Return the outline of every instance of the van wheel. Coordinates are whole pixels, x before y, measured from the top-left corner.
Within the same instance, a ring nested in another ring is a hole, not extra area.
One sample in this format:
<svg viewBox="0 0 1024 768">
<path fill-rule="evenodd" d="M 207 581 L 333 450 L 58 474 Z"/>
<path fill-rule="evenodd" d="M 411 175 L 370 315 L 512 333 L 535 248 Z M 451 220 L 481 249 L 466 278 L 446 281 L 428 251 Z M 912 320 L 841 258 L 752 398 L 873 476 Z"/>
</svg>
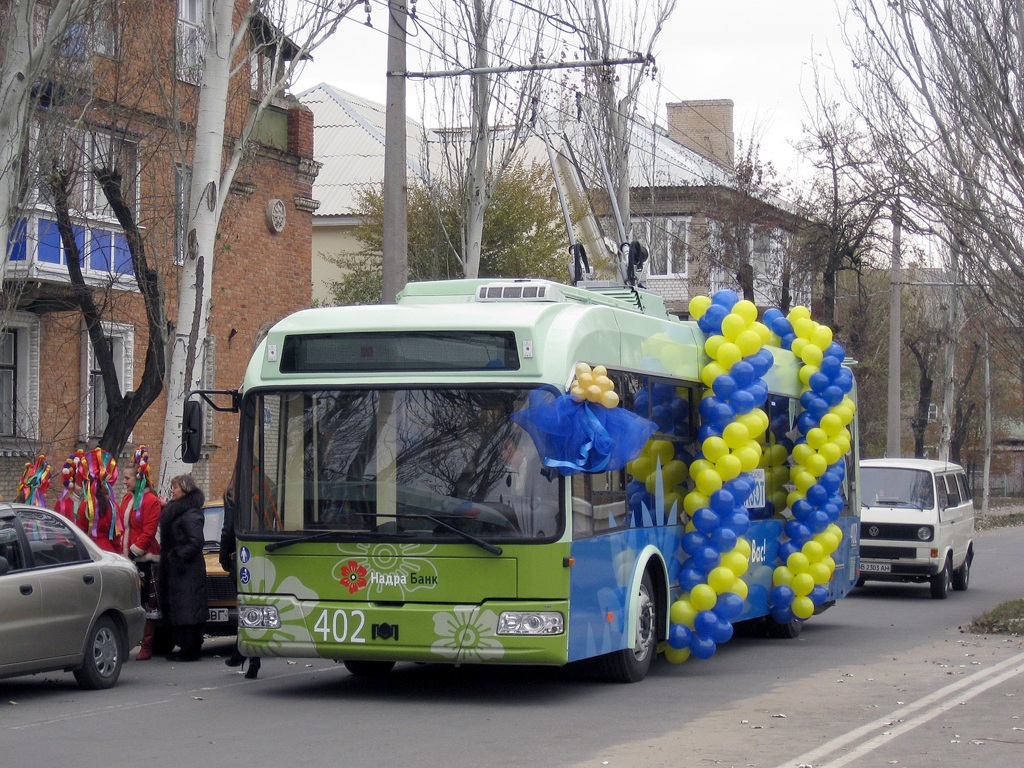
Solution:
<svg viewBox="0 0 1024 768">
<path fill-rule="evenodd" d="M 649 670 L 657 651 L 657 608 L 654 596 L 653 585 L 649 573 L 645 572 L 642 579 L 639 590 L 635 597 L 636 617 L 636 633 L 631 647 L 596 658 L 596 671 L 603 679 L 615 682 L 637 683 L 644 678 Z"/>
<path fill-rule="evenodd" d="M 970 573 L 973 557 L 973 549 L 969 549 L 963 564 L 958 568 L 953 571 L 952 580 L 952 586 L 955 591 L 966 591 L 969 585 Z"/>
<path fill-rule="evenodd" d="M 795 639 L 799 637 L 801 633 L 803 624 L 801 620 L 795 618 L 785 623 L 780 623 L 770 616 L 765 617 L 765 628 L 767 637 L 775 639 Z"/>
<path fill-rule="evenodd" d="M 934 599 L 945 599 L 952 585 L 953 574 L 952 572 L 951 559 L 947 557 L 942 570 L 937 574 L 930 578 L 931 597 Z"/>
</svg>

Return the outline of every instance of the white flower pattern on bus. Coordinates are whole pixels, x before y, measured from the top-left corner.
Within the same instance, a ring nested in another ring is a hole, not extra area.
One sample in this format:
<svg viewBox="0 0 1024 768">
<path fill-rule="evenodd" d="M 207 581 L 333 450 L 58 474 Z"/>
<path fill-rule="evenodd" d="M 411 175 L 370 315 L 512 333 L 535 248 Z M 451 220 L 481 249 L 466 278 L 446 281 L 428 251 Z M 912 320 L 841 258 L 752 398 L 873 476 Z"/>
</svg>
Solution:
<svg viewBox="0 0 1024 768">
<path fill-rule="evenodd" d="M 476 606 L 457 606 L 450 612 L 439 612 L 434 615 L 434 626 L 438 639 L 432 645 L 432 652 L 449 660 L 475 662 L 498 660 L 504 656 L 504 648 L 497 636 L 496 631 L 498 617 L 493 611 L 487 610 L 482 611 Z"/>
<path fill-rule="evenodd" d="M 353 546 L 338 546 L 345 559 L 335 562 L 331 577 L 340 582 L 343 577 L 343 568 L 349 565 L 350 559 L 354 559 L 367 570 L 365 590 L 367 597 L 379 597 L 388 589 L 389 596 L 394 594 L 393 589 L 399 589 L 403 597 L 408 593 L 421 589 L 434 587 L 437 583 L 437 568 L 428 557 L 436 550 L 436 545 L 383 543 L 379 544 L 360 543 Z"/>
<path fill-rule="evenodd" d="M 248 604 L 274 604 L 280 612 L 281 628 L 274 630 L 247 629 L 247 633 L 252 639 L 267 643 L 263 649 L 279 656 L 288 655 L 287 647 L 296 644 L 312 644 L 313 640 L 307 628 L 306 618 L 309 611 L 303 609 L 303 603 L 279 600 L 271 600 L 265 597 L 256 597 L 251 594 L 244 594 L 243 601 Z M 248 592 L 267 594 L 291 594 L 300 599 L 311 596 L 315 597 L 315 592 L 305 585 L 299 578 L 292 576 L 283 579 L 280 583 L 276 582 L 276 570 L 271 560 L 261 557 L 253 557 L 249 565 L 253 573 L 262 573 L 262 578 L 254 579 L 246 588 Z"/>
</svg>

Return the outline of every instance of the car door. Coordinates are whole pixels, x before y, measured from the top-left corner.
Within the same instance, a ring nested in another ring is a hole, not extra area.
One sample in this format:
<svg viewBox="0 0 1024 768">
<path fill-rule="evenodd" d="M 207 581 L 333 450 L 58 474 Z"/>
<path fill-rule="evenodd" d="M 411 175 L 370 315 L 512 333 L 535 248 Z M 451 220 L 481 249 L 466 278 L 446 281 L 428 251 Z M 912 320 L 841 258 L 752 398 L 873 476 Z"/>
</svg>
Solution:
<svg viewBox="0 0 1024 768">
<path fill-rule="evenodd" d="M 14 673 L 36 658 L 37 644 L 37 628 L 42 612 L 42 595 L 37 574 L 26 567 L 27 559 L 23 540 L 19 533 L 19 522 L 13 514 L 6 511 L 0 519 L 0 557 L 4 558 L 6 572 L 0 575 L 0 674 Z"/>
<path fill-rule="evenodd" d="M 82 652 L 87 632 L 91 626 L 99 604 L 102 585 L 100 565 L 93 561 L 76 534 L 60 517 L 43 511 L 24 508 L 20 511 L 22 524 L 32 557 L 32 571 L 36 578 L 40 595 L 41 614 L 37 620 L 37 653 L 41 658 L 54 659 L 72 657 Z"/>
</svg>

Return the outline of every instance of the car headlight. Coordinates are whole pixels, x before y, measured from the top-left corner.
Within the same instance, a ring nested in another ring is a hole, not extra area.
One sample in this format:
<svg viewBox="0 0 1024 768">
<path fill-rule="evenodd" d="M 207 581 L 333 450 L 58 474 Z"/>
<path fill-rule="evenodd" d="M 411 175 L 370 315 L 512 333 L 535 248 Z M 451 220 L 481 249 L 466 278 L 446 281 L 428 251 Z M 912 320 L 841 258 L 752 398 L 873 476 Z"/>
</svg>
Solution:
<svg viewBox="0 0 1024 768">
<path fill-rule="evenodd" d="M 920 541 L 931 541 L 933 537 L 933 528 L 930 526 L 920 526 L 917 530 L 917 536 Z"/>
<path fill-rule="evenodd" d="M 280 616 L 276 606 L 268 605 L 238 605 L 238 621 L 240 626 L 253 629 L 278 629 L 282 626 Z"/>
<path fill-rule="evenodd" d="M 564 616 L 559 612 L 504 611 L 499 618 L 497 628 L 497 635 L 551 635 L 562 634 L 564 630 Z"/>
</svg>

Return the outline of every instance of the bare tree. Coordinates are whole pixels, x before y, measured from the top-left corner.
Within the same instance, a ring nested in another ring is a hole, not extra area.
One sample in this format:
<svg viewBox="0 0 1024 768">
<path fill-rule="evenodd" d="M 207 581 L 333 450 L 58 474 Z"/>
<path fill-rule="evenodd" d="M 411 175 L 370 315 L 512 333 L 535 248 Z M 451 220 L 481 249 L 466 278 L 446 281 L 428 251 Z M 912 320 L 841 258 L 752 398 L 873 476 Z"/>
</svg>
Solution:
<svg viewBox="0 0 1024 768">
<path fill-rule="evenodd" d="M 187 248 L 180 276 L 178 310 L 167 378 L 167 398 L 160 478 L 169 478 L 185 470 L 180 458 L 181 414 L 186 394 L 200 385 L 211 306 L 214 256 L 219 224 L 234 175 L 250 148 L 253 134 L 268 106 L 285 90 L 305 58 L 336 30 L 341 21 L 360 1 L 346 0 L 337 4 L 321 2 L 293 3 L 286 0 L 253 0 L 250 4 L 233 0 L 203 0 L 201 61 L 196 63 L 200 86 L 187 213 Z M 237 136 L 228 136 L 229 103 L 245 117 Z M 257 85 L 258 98 L 250 99 L 250 88 L 230 89 L 241 78 L 250 79 L 250 85 Z M 252 82 L 254 68 L 259 82 Z"/>
<path fill-rule="evenodd" d="M 1024 164 L 1019 147 L 1024 146 L 1024 97 L 1018 82 L 1024 49 L 1024 9 L 1018 0 L 908 0 L 886 3 L 852 0 L 849 10 L 859 24 L 848 40 L 854 58 L 856 93 L 852 95 L 871 134 L 878 159 L 895 174 L 902 195 L 913 202 L 936 236 L 943 238 L 963 262 L 965 273 L 1020 318 L 1024 286 Z"/>
</svg>

